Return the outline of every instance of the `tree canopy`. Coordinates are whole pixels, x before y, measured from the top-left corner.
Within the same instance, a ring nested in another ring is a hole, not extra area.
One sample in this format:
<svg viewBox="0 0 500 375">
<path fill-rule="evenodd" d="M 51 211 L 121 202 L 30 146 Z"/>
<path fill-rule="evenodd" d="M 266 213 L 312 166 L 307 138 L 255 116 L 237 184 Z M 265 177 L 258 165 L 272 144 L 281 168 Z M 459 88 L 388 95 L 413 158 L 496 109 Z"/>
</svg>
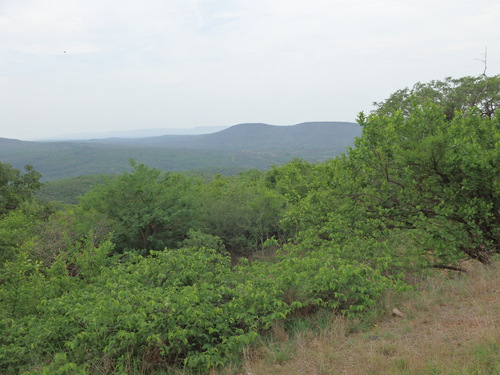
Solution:
<svg viewBox="0 0 500 375">
<path fill-rule="evenodd" d="M 31 165 L 26 165 L 24 173 L 7 163 L 0 163 L 0 216 L 11 210 L 18 208 L 21 203 L 33 197 L 34 193 L 40 188 L 41 184 L 40 182 L 41 174 L 34 170 Z"/>
<path fill-rule="evenodd" d="M 471 108 L 475 108 L 484 117 L 493 117 L 500 106 L 500 74 L 490 77 L 484 76 L 468 76 L 460 78 L 456 78 L 448 77 L 443 80 L 435 80 L 428 83 L 417 83 L 411 88 L 406 88 L 398 90 L 392 94 L 384 101 L 374 103 L 375 107 L 374 114 L 385 116 L 392 116 L 395 112 L 400 111 L 404 116 L 408 116 L 414 109 L 416 104 L 423 104 L 427 101 L 430 101 L 442 108 L 447 119 L 450 120 L 454 118 L 457 111 L 463 115 Z"/>
<path fill-rule="evenodd" d="M 376 200 L 365 200 L 369 212 L 375 210 L 389 225 L 397 227 L 418 228 L 440 241 L 429 246 L 449 247 L 448 252 L 454 245 L 470 257 L 486 262 L 491 255 L 500 251 L 500 128 L 499 118 L 494 116 L 483 116 L 482 112 L 474 108 L 463 118 L 463 112 L 457 112 L 453 118 L 448 119 L 445 108 L 432 103 L 421 106 L 413 106 L 407 117 L 399 112 L 390 117 L 377 115 L 359 119 L 363 129 L 363 137 L 357 141 L 356 146 L 350 153 L 352 164 L 363 163 L 363 182 Z"/>
<path fill-rule="evenodd" d="M 178 243 L 184 239 L 187 232 L 192 226 L 191 222 L 196 215 L 190 193 L 191 181 L 182 174 L 167 173 L 131 161 L 132 172 L 127 172 L 103 185 L 98 186 L 82 198 L 84 208 L 97 211 L 110 221 L 114 241 L 118 250 L 122 251 L 133 250 L 162 250 L 166 247 L 177 247 Z"/>
</svg>

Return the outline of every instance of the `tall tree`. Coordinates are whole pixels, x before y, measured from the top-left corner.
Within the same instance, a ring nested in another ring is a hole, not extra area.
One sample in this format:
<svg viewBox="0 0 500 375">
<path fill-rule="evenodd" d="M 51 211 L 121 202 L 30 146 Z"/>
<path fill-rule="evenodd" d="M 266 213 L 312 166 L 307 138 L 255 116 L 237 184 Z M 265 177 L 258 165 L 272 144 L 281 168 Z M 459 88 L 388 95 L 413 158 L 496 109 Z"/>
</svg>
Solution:
<svg viewBox="0 0 500 375">
<path fill-rule="evenodd" d="M 378 115 L 391 116 L 397 111 L 401 111 L 404 116 L 408 116 L 416 105 L 421 105 L 429 100 L 442 108 L 447 119 L 450 120 L 455 117 L 457 111 L 463 114 L 468 112 L 468 108 L 476 107 L 480 114 L 484 117 L 493 117 L 498 109 L 500 109 L 500 74 L 489 78 L 485 74 L 481 76 L 470 76 L 459 78 L 454 78 L 448 77 L 441 81 L 435 80 L 428 83 L 417 83 L 411 88 L 405 88 L 397 91 L 390 95 L 389 98 L 382 102 L 374 102 L 375 108 L 374 113 Z"/>
<path fill-rule="evenodd" d="M 256 170 L 252 170 L 236 176 L 225 178 L 219 176 L 213 181 L 205 186 L 203 192 L 200 196 L 200 206 L 202 210 L 200 225 L 202 231 L 222 239 L 227 250 L 233 254 L 242 255 L 247 255 L 262 247 L 266 240 L 279 234 L 279 223 L 283 209 L 284 201 L 278 193 L 266 187 L 263 173 Z"/>
<path fill-rule="evenodd" d="M 112 221 L 112 227 L 117 250 L 129 250 L 133 249 L 146 250 L 162 250 L 166 247 L 174 247 L 185 238 L 192 225 L 192 221 L 196 214 L 190 198 L 190 192 L 193 182 L 182 174 L 166 173 L 131 161 L 132 172 L 124 174 L 108 183 L 97 187 L 82 198 L 83 208 L 90 208 L 99 212 Z"/>
<path fill-rule="evenodd" d="M 315 182 L 308 184 L 304 199 L 300 199 L 295 206 L 291 206 L 285 216 L 297 224 L 299 239 L 309 239 L 308 248 L 316 248 L 321 241 L 349 241 L 353 238 L 371 238 L 376 241 L 391 239 L 406 240 L 402 247 L 408 249 L 410 245 L 432 255 L 427 258 L 442 265 L 466 256 L 488 263 L 492 255 L 500 253 L 500 127 L 500 118 L 494 110 L 500 101 L 500 77 L 485 79 L 465 77 L 461 79 L 447 79 L 444 83 L 418 84 L 414 93 L 407 90 L 399 91 L 393 95 L 369 116 L 360 115 L 358 121 L 362 128 L 362 135 L 345 155 L 324 165 L 322 173 L 312 173 Z"/>
<path fill-rule="evenodd" d="M 389 116 L 375 114 L 368 117 L 360 116 L 359 121 L 363 128 L 363 137 L 356 142 L 356 146 L 350 153 L 350 163 L 364 166 L 360 171 L 370 192 L 362 200 L 370 207 L 368 211 L 383 216 L 390 225 L 419 229 L 433 235 L 433 245 L 450 252 L 456 247 L 472 258 L 488 263 L 491 255 L 500 252 L 500 150 L 500 118 L 495 114 L 485 115 L 484 110 L 477 107 L 463 108 L 449 118 L 448 108 L 429 102 L 423 104 L 413 103 L 406 115 L 396 110 Z"/>
</svg>

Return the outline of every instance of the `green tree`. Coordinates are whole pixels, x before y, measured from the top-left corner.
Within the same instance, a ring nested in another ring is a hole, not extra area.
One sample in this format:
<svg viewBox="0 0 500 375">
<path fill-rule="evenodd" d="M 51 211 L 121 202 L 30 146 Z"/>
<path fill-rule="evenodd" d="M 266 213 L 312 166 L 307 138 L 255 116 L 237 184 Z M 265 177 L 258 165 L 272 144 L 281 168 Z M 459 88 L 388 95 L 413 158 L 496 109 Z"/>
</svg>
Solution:
<svg viewBox="0 0 500 375">
<path fill-rule="evenodd" d="M 21 203 L 32 198 L 34 194 L 41 186 L 40 180 L 41 174 L 33 169 L 32 165 L 26 165 L 24 173 L 8 164 L 9 163 L 0 163 L 0 216 L 3 215 L 9 211 L 18 208 Z"/>
<path fill-rule="evenodd" d="M 429 100 L 442 108 L 447 119 L 451 120 L 455 115 L 456 110 L 462 113 L 467 113 L 469 108 L 476 107 L 480 114 L 485 117 L 494 117 L 496 110 L 500 108 L 500 75 L 489 77 L 483 75 L 481 76 L 469 76 L 456 79 L 448 77 L 441 81 L 435 80 L 428 83 L 417 83 L 411 88 L 405 88 L 397 91 L 389 96 L 389 98 L 382 102 L 375 102 L 376 109 L 373 112 L 378 115 L 391 116 L 397 111 L 401 111 L 404 116 L 408 116 L 413 110 L 416 104 L 420 105 L 424 104 Z"/>
<path fill-rule="evenodd" d="M 314 165 L 302 159 L 295 158 L 291 161 L 283 165 L 279 166 L 273 165 L 269 171 L 265 174 L 266 182 L 266 186 L 275 190 L 283 196 L 285 197 L 288 204 L 295 204 L 308 194 L 312 181 L 314 181 Z"/>
<path fill-rule="evenodd" d="M 233 254 L 242 255 L 248 255 L 263 246 L 266 240 L 274 236 L 278 236 L 280 231 L 279 224 L 283 210 L 284 200 L 278 193 L 265 186 L 264 174 L 256 170 L 252 170 L 236 176 L 226 178 L 219 176 L 209 184 L 205 185 L 203 190 L 199 196 L 199 205 L 202 209 L 200 228 L 204 232 L 222 239 L 227 250 Z"/>
<path fill-rule="evenodd" d="M 32 218 L 20 210 L 12 210 L 0 220 L 0 269 L 6 261 L 12 259 L 15 255 L 17 249 L 21 243 L 28 239 L 32 232 L 33 223 Z"/>
<path fill-rule="evenodd" d="M 191 194 L 194 181 L 181 174 L 167 173 L 131 161 L 132 170 L 96 188 L 83 196 L 82 203 L 84 209 L 91 209 L 101 214 L 111 222 L 110 228 L 113 232 L 113 240 L 118 251 L 135 249 L 142 250 L 162 250 L 166 247 L 176 247 L 182 240 L 186 238 L 187 232 L 193 225 L 193 221 L 196 216 L 196 209 L 193 205 Z"/>
<path fill-rule="evenodd" d="M 469 100 L 486 91 L 491 98 L 498 97 L 497 77 L 491 78 L 487 87 L 485 81 L 466 78 L 448 81 L 457 83 L 458 87 L 443 85 L 443 94 L 436 83 L 417 87 L 433 89 L 418 91 L 416 95 L 405 97 L 399 91 L 369 116 L 360 115 L 358 120 L 364 132 L 348 153 L 334 160 L 316 165 L 306 173 L 308 184 L 299 184 L 301 198 L 288 205 L 281 224 L 290 230 L 296 226 L 294 241 L 309 249 L 317 249 L 331 242 L 346 244 L 367 239 L 384 242 L 400 252 L 421 253 L 413 259 L 426 259 L 436 265 L 445 265 L 466 256 L 485 262 L 500 251 L 500 185 L 498 179 L 500 172 L 500 120 L 497 113 L 487 111 Z M 287 168 L 298 171 L 296 167 L 286 166 L 271 172 L 276 186 L 286 180 Z M 479 105 L 496 106 L 495 100 L 490 99 Z M 467 84 L 474 88 L 473 94 L 465 95 Z M 296 193 L 297 189 L 287 188 L 286 192 Z M 446 100 L 436 100 L 437 93 Z M 299 173 L 299 182 L 304 176 Z"/>
<path fill-rule="evenodd" d="M 388 226 L 419 229 L 431 236 L 434 241 L 429 246 L 436 246 L 450 252 L 456 247 L 472 258 L 487 262 L 491 255 L 500 252 L 500 184 L 498 178 L 500 174 L 500 118 L 493 116 L 485 116 L 481 110 L 472 108 L 465 117 L 463 112 L 457 112 L 453 118 L 447 119 L 446 108 L 431 103 L 413 106 L 406 117 L 401 111 L 396 111 L 390 117 L 376 114 L 368 117 L 360 116 L 359 121 L 363 128 L 363 136 L 356 142 L 356 146 L 350 153 L 350 162 L 357 167 L 366 187 L 362 200 L 368 212 L 383 217 Z"/>
</svg>

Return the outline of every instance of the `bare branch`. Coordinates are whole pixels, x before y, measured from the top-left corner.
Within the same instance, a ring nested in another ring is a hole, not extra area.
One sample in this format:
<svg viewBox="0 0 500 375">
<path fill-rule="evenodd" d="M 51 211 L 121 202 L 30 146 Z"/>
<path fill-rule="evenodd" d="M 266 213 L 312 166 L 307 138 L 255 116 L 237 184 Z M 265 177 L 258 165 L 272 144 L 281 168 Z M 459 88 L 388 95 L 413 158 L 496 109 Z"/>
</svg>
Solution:
<svg viewBox="0 0 500 375">
<path fill-rule="evenodd" d="M 479 93 L 473 101 L 473 102 L 469 104 L 469 105 L 464 112 L 462 117 L 466 117 L 467 113 L 470 108 L 475 106 L 479 101 L 481 96 L 485 93 L 488 88 L 489 82 L 488 83 L 488 78 L 486 74 L 487 66 L 487 47 L 485 47 L 484 59 L 477 59 L 480 61 L 484 63 L 484 68 L 482 76 L 483 76 L 485 81 L 485 85 L 484 87 Z"/>
<path fill-rule="evenodd" d="M 467 272 L 464 268 L 452 266 L 440 264 L 436 264 L 431 266 L 433 267 L 433 268 L 449 270 L 460 272 L 464 272 L 465 273 Z"/>
</svg>

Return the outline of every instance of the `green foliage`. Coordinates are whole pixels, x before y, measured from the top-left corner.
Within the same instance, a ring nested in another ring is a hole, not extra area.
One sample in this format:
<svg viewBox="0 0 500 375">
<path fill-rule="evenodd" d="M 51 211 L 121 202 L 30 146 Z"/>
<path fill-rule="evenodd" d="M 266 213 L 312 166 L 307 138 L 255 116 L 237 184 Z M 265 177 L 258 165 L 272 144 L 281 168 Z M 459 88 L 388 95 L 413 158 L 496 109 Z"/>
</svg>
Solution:
<svg viewBox="0 0 500 375">
<path fill-rule="evenodd" d="M 89 241 L 74 247 L 65 253 L 61 253 L 48 268 L 30 258 L 29 243 L 17 253 L 16 258 L 7 264 L 0 272 L 0 328 L 3 334 L 0 340 L 0 369 L 6 373 L 18 372 L 25 366 L 44 363 L 48 357 L 63 351 L 64 338 L 71 333 L 71 316 L 65 316 L 51 304 L 66 295 L 73 293 L 77 296 L 86 285 L 93 282 L 95 278 L 103 268 L 109 266 L 111 258 L 107 257 L 113 246 L 108 242 L 97 248 L 93 247 Z M 49 310 L 43 310 L 50 305 Z"/>
<path fill-rule="evenodd" d="M 432 81 L 429 83 L 417 83 L 411 89 L 407 88 L 397 91 L 390 96 L 387 100 L 373 104 L 377 107 L 374 113 L 381 116 L 393 116 L 398 110 L 405 116 L 411 115 L 416 105 L 423 105 L 429 100 L 441 108 L 446 118 L 451 121 L 455 116 L 456 112 L 466 113 L 474 107 L 478 110 L 482 117 L 494 117 L 496 110 L 500 109 L 500 74 L 489 78 L 484 75 L 475 77 L 468 76 L 456 79 L 448 77 L 441 81 Z"/>
<path fill-rule="evenodd" d="M 52 215 L 53 209 L 50 204 L 40 204 L 34 201 L 24 201 L 16 210 L 11 210 L 0 219 L 0 269 L 7 260 L 12 260 L 16 253 L 17 248 L 37 234 L 41 225 Z"/>
<path fill-rule="evenodd" d="M 105 185 L 100 185 L 82 197 L 82 205 L 87 210 L 94 210 L 110 220 L 113 233 L 113 240 L 118 250 L 122 251 L 135 249 L 140 250 L 152 249 L 161 250 L 165 247 L 176 247 L 178 243 L 184 239 L 192 221 L 197 216 L 190 194 L 193 182 L 182 174 L 164 173 L 158 170 L 149 168 L 142 164 L 137 165 L 132 161 L 133 172 L 125 173 Z"/>
<path fill-rule="evenodd" d="M 117 175 L 83 175 L 85 176 L 80 176 L 53 181 L 44 183 L 35 196 L 39 200 L 49 202 L 60 202 L 64 204 L 79 204 L 79 197 L 91 190 L 95 186 L 106 183 L 109 180 L 117 177 Z"/>
<path fill-rule="evenodd" d="M 377 212 L 387 225 L 417 230 L 421 233 L 423 246 L 438 250 L 434 254 L 440 257 L 446 253 L 453 256 L 454 249 L 461 250 L 471 257 L 486 262 L 490 256 L 500 250 L 500 191 L 498 183 L 500 152 L 500 123 L 498 118 L 483 117 L 479 112 L 471 110 L 467 116 L 456 116 L 447 121 L 441 107 L 433 105 L 415 107 L 409 116 L 395 114 L 390 117 L 373 115 L 367 118 L 360 118 L 363 128 L 363 135 L 350 154 L 351 164 L 363 163 L 364 167 L 360 173 L 372 198 L 362 198 L 363 204 L 368 205 L 367 212 Z"/>
<path fill-rule="evenodd" d="M 0 269 L 6 261 L 12 259 L 15 255 L 16 250 L 20 244 L 30 236 L 32 227 L 31 219 L 27 214 L 20 210 L 13 210 L 4 216 L 0 221 Z"/>
<path fill-rule="evenodd" d="M 217 250 L 223 254 L 226 250 L 224 244 L 221 238 L 208 234 L 204 233 L 200 230 L 190 229 L 187 233 L 187 238 L 182 241 L 182 247 L 189 248 L 196 248 L 205 247 L 211 249 Z"/>
<path fill-rule="evenodd" d="M 280 195 L 274 191 L 266 188 L 263 173 L 253 170 L 230 178 L 219 176 L 210 183 L 205 185 L 201 193 L 198 205 L 201 207 L 200 226 L 203 232 L 216 236 L 222 239 L 227 250 L 234 254 L 241 255 L 247 255 L 262 247 L 266 240 L 279 233 L 279 221 L 282 214 L 284 201 Z"/>
<path fill-rule="evenodd" d="M 33 203 L 29 205 L 25 204 L 19 209 L 12 212 L 0 221 L 0 233 L 6 233 L 0 240 L 0 249 L 5 248 L 5 258 L 11 259 L 19 248 L 27 251 L 31 259 L 48 267 L 52 264 L 59 254 L 66 251 L 77 242 L 83 242 L 89 239 L 97 246 L 103 243 L 109 236 L 110 229 L 104 219 L 91 210 L 85 212 L 79 206 L 70 206 L 61 211 L 51 212 L 49 207 Z"/>
<path fill-rule="evenodd" d="M 278 167 L 274 165 L 272 167 L 266 174 L 266 185 L 270 188 L 274 189 L 279 192 L 279 194 L 285 197 L 288 204 L 296 204 L 309 193 L 313 179 L 314 170 L 314 166 L 308 162 L 300 159 L 295 159 L 290 162 L 282 166 Z"/>
<path fill-rule="evenodd" d="M 141 358 L 141 372 L 172 366 L 183 367 L 199 372 L 237 360 L 245 347 L 280 320 L 320 308 L 334 309 L 349 314 L 358 314 L 368 309 L 386 289 L 398 285 L 397 280 L 382 276 L 381 272 L 362 264 L 350 264 L 339 257 L 340 249 L 326 249 L 301 255 L 301 250 L 290 248 L 274 262 L 242 262 L 236 269 L 231 269 L 229 257 L 205 248 L 190 248 L 152 253 L 146 257 L 130 254 L 121 260 L 106 257 L 112 251 L 109 242 L 97 248 L 88 241 L 60 254 L 49 268 L 31 260 L 26 251 L 21 252 L 1 276 L 1 327 L 4 334 L 1 339 L 0 370 L 8 372 L 21 372 L 45 362 L 44 372 L 56 371 L 122 372 L 129 373 Z"/>
<path fill-rule="evenodd" d="M 455 262 L 466 255 L 486 263 L 500 248 L 500 208 L 498 184 L 500 148 L 500 129 L 498 117 L 470 106 L 471 102 L 461 102 L 463 112 L 456 112 L 451 118 L 445 105 L 432 104 L 433 95 L 422 89 L 417 96 L 409 98 L 402 110 L 386 113 L 395 104 L 391 101 L 380 105 L 379 110 L 367 117 L 361 114 L 359 122 L 363 129 L 362 137 L 356 140 L 354 147 L 346 154 L 334 160 L 308 167 L 295 163 L 270 171 L 268 175 L 271 186 L 284 192 L 289 201 L 281 225 L 296 242 L 306 244 L 313 249 L 333 241 L 342 244 L 368 239 L 383 241 L 403 247 L 410 264 L 421 266 L 426 262 L 442 263 Z M 450 86 L 444 94 L 457 105 L 463 98 L 462 92 L 465 88 L 461 86 L 454 91 Z M 476 80 L 462 79 L 459 84 L 475 85 L 476 91 L 483 93 L 484 85 Z M 494 90 L 495 79 L 489 79 L 488 90 Z M 498 91 L 487 91 L 490 96 L 498 95 Z"/>
<path fill-rule="evenodd" d="M 21 173 L 21 171 L 12 167 L 9 163 L 0 163 L 0 217 L 9 211 L 17 208 L 23 202 L 32 198 L 36 190 L 38 190 L 41 185 L 39 181 L 41 177 L 41 174 L 34 170 L 31 165 L 25 165 L 25 173 Z"/>
</svg>

